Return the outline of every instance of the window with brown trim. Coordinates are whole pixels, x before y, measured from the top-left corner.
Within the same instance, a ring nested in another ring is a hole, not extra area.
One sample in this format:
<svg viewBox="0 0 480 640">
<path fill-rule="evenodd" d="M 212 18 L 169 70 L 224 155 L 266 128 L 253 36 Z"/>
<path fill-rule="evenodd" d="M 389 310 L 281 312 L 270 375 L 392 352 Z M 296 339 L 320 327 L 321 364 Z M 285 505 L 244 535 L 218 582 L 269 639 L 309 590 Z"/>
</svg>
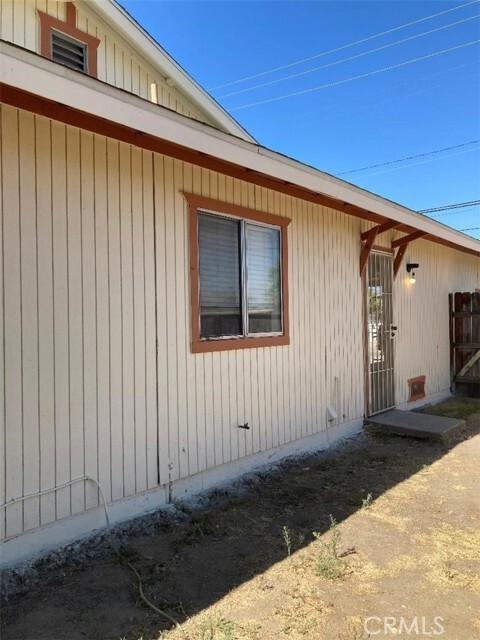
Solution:
<svg viewBox="0 0 480 640">
<path fill-rule="evenodd" d="M 192 352 L 203 352 L 255 347 L 289 345 L 287 261 L 287 228 L 290 220 L 279 216 L 268 214 L 190 194 L 184 194 L 190 208 L 190 251 L 192 334 Z"/>
<path fill-rule="evenodd" d="M 97 49 L 101 41 L 76 27 L 77 15 L 76 7 L 71 1 L 66 4 L 66 23 L 37 9 L 40 22 L 40 46 L 42 55 L 68 67 L 88 74 L 97 78 Z"/>
</svg>

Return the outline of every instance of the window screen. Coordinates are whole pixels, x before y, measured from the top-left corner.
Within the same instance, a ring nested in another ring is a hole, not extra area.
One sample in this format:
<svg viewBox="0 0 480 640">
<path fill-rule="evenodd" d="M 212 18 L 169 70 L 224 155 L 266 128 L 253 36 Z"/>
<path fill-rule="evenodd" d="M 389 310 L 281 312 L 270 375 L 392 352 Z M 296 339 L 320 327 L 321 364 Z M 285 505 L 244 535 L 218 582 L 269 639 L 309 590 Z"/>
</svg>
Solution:
<svg viewBox="0 0 480 640">
<path fill-rule="evenodd" d="M 87 45 L 58 32 L 52 30 L 52 60 L 69 67 L 83 72 L 87 72 Z"/>
<path fill-rule="evenodd" d="M 240 221 L 203 213 L 199 213 L 198 224 L 200 315 L 200 332 L 202 338 L 206 338 L 241 335 L 243 331 L 242 323 L 241 276 L 240 232 Z"/>
<path fill-rule="evenodd" d="M 281 306 L 281 275 L 280 252 L 280 230 L 247 223 L 245 227 L 246 241 L 246 284 L 248 323 L 248 333 L 280 333 L 282 329 Z"/>
</svg>

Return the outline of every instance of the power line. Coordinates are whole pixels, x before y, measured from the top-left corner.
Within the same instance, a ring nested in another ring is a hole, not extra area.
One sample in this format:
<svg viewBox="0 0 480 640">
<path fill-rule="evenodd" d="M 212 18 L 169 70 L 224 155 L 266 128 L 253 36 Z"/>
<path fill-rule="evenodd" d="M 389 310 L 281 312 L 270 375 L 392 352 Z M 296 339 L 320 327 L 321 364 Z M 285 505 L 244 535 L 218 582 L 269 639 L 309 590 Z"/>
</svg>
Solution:
<svg viewBox="0 0 480 640">
<path fill-rule="evenodd" d="M 409 168 L 419 165 L 421 165 L 436 161 L 445 159 L 463 154 L 480 150 L 480 147 L 475 147 L 477 148 L 467 149 L 446 155 L 447 156 L 433 158 L 426 160 L 388 169 L 385 170 L 363 175 L 357 178 L 361 180 L 367 177 L 375 176 L 391 172 Z"/>
<path fill-rule="evenodd" d="M 444 211 L 453 209 L 462 208 L 473 206 L 480 206 L 480 200 L 473 200 L 475 201 L 470 201 L 445 205 L 438 207 L 421 210 L 418 211 L 418 213 L 423 213 L 423 214 L 427 213 Z"/>
<path fill-rule="evenodd" d="M 465 76 L 460 76 L 456 75 L 454 79 L 434 85 L 430 86 L 423 84 L 422 89 L 412 92 L 407 93 L 402 91 L 401 95 L 397 95 L 378 102 L 365 102 L 364 98 L 355 98 L 325 106 L 320 109 L 316 109 L 300 112 L 296 112 L 293 119 L 289 119 L 288 124 L 289 128 L 295 125 L 308 124 L 309 120 L 308 116 L 314 116 L 317 122 L 325 122 L 367 109 L 392 102 L 398 102 L 406 97 L 417 95 L 455 82 L 477 77 L 478 73 Z M 384 94 L 414 84 L 428 80 L 440 75 L 475 65 L 478 68 L 478 61 L 472 62 L 447 68 L 437 72 L 411 79 L 378 91 L 377 94 Z M 360 107 L 355 109 L 338 113 L 318 119 L 324 112 L 355 103 L 361 103 Z M 278 129 L 278 123 L 273 126 L 266 129 L 273 128 Z"/>
<path fill-rule="evenodd" d="M 336 48 L 281 66 L 226 83 L 213 87 L 208 91 L 212 91 L 260 77 L 265 75 L 286 69 L 324 56 L 329 54 L 334 53 L 391 33 L 396 31 L 422 22 L 478 3 L 480 0 L 474 0 L 464 4 L 433 14 L 379 33 L 375 34 L 354 42 L 346 44 Z"/>
<path fill-rule="evenodd" d="M 376 48 L 336 61 L 317 67 L 263 83 L 218 96 L 217 99 L 221 99 L 237 95 L 282 82 L 302 76 L 346 62 L 357 59 L 376 52 L 407 42 L 442 30 L 448 28 L 476 19 L 480 18 L 480 15 L 476 15 L 449 24 L 438 27 L 434 29 L 399 40 L 395 42 L 386 44 Z"/>
<path fill-rule="evenodd" d="M 359 172 L 361 171 L 389 165 L 399 163 L 405 161 L 427 156 L 440 153 L 446 151 L 463 147 L 474 144 L 480 143 L 480 139 L 464 143 L 420 154 L 406 157 L 390 161 L 368 166 L 351 170 L 336 174 L 334 175 L 339 176 Z"/>
<path fill-rule="evenodd" d="M 466 231 L 472 231 L 479 230 L 480 228 L 480 227 L 472 227 L 474 228 L 469 228 L 461 229 L 459 230 L 463 232 Z"/>
<path fill-rule="evenodd" d="M 231 108 L 230 111 L 234 111 L 261 105 L 300 95 L 306 94 L 323 89 L 347 83 L 356 80 L 371 76 L 408 65 L 420 61 L 467 47 L 479 43 L 480 39 L 469 42 L 419 57 L 400 63 L 372 71 L 352 77 L 311 88 L 302 90 L 263 100 Z"/>
<path fill-rule="evenodd" d="M 461 215 L 470 214 L 474 209 L 474 207 L 470 207 L 468 208 L 461 208 L 447 212 L 448 213 L 434 214 L 424 214 L 429 216 L 427 217 L 435 218 L 453 215 Z"/>
</svg>

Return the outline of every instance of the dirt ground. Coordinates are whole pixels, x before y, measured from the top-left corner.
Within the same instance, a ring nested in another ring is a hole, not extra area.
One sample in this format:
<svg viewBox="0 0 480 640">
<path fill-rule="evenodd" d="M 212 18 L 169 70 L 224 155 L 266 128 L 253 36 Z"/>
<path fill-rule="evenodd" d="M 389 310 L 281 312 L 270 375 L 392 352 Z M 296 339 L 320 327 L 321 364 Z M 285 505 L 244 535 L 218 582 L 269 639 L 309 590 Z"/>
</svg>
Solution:
<svg viewBox="0 0 480 640">
<path fill-rule="evenodd" d="M 468 427 L 462 437 L 448 445 L 371 433 L 349 441 L 327 454 L 289 463 L 279 472 L 258 477 L 241 496 L 214 495 L 212 509 L 191 514 L 182 522 L 165 525 L 153 535 L 133 538 L 119 555 L 115 553 L 65 571 L 41 588 L 8 601 L 2 609 L 2 640 L 24 639 L 167 640 L 275 640 L 279 639 L 358 640 L 370 637 L 438 637 L 444 640 L 472 640 L 480 637 L 480 400 L 453 399 L 429 408 L 426 412 L 466 418 Z M 178 628 L 144 605 L 128 562 L 137 569 L 143 579 L 146 598 L 180 622 Z"/>
</svg>

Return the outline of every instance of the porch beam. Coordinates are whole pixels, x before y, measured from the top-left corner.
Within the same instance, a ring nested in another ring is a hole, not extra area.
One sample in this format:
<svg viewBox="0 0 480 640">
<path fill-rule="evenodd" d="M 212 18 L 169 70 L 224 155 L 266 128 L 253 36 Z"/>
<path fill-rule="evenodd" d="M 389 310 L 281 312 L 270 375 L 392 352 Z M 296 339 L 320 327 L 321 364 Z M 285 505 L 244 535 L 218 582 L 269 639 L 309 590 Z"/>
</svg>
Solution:
<svg viewBox="0 0 480 640">
<path fill-rule="evenodd" d="M 377 235 L 378 235 L 389 230 L 394 229 L 402 225 L 397 221 L 389 220 L 381 224 L 377 225 L 376 230 L 377 228 Z M 365 242 L 368 238 L 371 229 L 364 231 L 361 235 L 361 240 Z"/>
<path fill-rule="evenodd" d="M 418 231 L 393 241 L 391 245 L 393 249 L 406 245 L 415 240 L 419 239 L 428 235 L 428 233 L 423 231 Z"/>
<path fill-rule="evenodd" d="M 360 277 L 362 277 L 366 268 L 367 261 L 370 254 L 374 245 L 376 237 L 377 237 L 378 231 L 380 225 L 371 228 L 367 233 L 366 241 L 362 247 L 360 259 Z"/>
<path fill-rule="evenodd" d="M 394 279 L 396 279 L 396 277 L 400 268 L 402 261 L 408 247 L 408 244 L 404 244 L 399 247 L 395 257 L 394 260 L 393 269 Z"/>
</svg>

